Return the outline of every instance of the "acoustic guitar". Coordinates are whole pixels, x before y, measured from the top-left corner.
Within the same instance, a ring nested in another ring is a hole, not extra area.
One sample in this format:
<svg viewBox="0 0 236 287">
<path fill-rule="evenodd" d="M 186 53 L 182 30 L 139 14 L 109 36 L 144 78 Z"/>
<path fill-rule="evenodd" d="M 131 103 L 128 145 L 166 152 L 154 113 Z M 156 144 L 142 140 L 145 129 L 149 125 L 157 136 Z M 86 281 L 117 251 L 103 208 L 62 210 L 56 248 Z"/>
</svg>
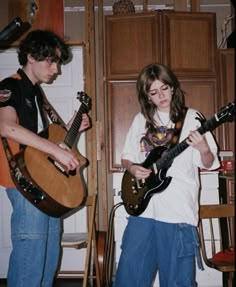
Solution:
<svg viewBox="0 0 236 287">
<path fill-rule="evenodd" d="M 58 125 L 53 123 L 49 127 L 42 131 L 39 135 L 55 143 L 61 147 L 73 151 L 80 163 L 79 167 L 76 170 L 70 171 L 64 166 L 49 155 L 31 147 L 27 147 L 15 155 L 9 163 L 12 178 L 16 186 L 23 195 L 37 208 L 47 214 L 54 217 L 60 217 L 77 208 L 82 204 L 86 196 L 86 187 L 82 173 L 84 168 L 88 165 L 88 160 L 80 154 L 77 148 L 78 131 L 82 122 L 82 113 L 88 113 L 91 107 L 91 99 L 83 92 L 79 92 L 77 97 L 81 103 L 80 107 L 74 119 L 69 131 Z"/>
<path fill-rule="evenodd" d="M 150 176 L 148 178 L 139 180 L 126 170 L 122 178 L 121 191 L 121 196 L 127 213 L 134 216 L 140 215 L 146 208 L 152 196 L 156 193 L 164 191 L 170 183 L 172 178 L 166 175 L 168 169 L 171 165 L 174 158 L 184 151 L 188 146 L 186 139 L 181 142 L 170 149 L 163 147 L 157 147 L 152 150 L 145 161 L 141 165 L 146 168 L 151 170 Z M 223 123 L 232 121 L 235 116 L 235 103 L 230 103 L 208 120 L 202 119 L 199 114 L 199 118 L 201 125 L 198 129 L 199 133 L 203 134 L 208 131 L 212 131 Z"/>
</svg>

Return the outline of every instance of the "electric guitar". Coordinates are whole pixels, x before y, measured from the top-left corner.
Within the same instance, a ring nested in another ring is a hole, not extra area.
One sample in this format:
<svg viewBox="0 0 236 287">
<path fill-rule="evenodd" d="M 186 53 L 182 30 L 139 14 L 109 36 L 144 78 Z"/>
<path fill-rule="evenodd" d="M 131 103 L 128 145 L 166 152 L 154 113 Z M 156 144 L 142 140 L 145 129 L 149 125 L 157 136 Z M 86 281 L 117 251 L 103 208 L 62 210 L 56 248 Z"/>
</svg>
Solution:
<svg viewBox="0 0 236 287">
<path fill-rule="evenodd" d="M 170 149 L 163 147 L 157 147 L 152 150 L 145 161 L 140 165 L 148 169 L 151 169 L 151 173 L 149 177 L 145 179 L 137 179 L 130 173 L 126 170 L 122 178 L 121 191 L 121 196 L 126 210 L 128 214 L 136 216 L 140 215 L 146 208 L 152 196 L 156 193 L 164 191 L 170 183 L 172 178 L 166 175 L 168 168 L 172 165 L 173 159 L 185 150 L 188 146 L 186 139 L 181 142 Z M 201 125 L 198 129 L 199 133 L 203 134 L 208 131 L 212 131 L 223 123 L 232 121 L 235 115 L 235 103 L 233 102 L 224 107 L 216 114 L 212 118 L 205 120 L 199 118 Z"/>
<path fill-rule="evenodd" d="M 83 169 L 87 166 L 88 160 L 80 154 L 76 147 L 78 136 L 78 131 L 82 122 L 82 113 L 88 113 L 91 107 L 91 99 L 83 92 L 79 92 L 77 97 L 81 103 L 80 107 L 68 132 L 62 127 L 54 123 L 49 125 L 49 127 L 42 131 L 39 135 L 43 137 L 65 149 L 72 150 L 80 163 L 79 167 L 76 170 L 70 171 L 64 166 L 49 155 L 31 147 L 27 147 L 23 150 L 14 155 L 12 159 L 9 163 L 12 178 L 16 186 L 23 195 L 38 209 L 51 216 L 60 217 L 80 206 L 83 202 L 86 196 L 86 188 L 82 173 Z"/>
</svg>

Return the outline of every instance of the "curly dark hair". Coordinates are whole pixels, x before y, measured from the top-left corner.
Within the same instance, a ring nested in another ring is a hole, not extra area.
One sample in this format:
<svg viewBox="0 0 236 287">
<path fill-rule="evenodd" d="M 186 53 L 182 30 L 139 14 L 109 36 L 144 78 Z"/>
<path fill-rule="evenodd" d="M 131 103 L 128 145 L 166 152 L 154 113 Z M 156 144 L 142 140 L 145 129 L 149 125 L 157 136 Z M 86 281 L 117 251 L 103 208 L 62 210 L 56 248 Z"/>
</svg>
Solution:
<svg viewBox="0 0 236 287">
<path fill-rule="evenodd" d="M 61 64 L 65 62 L 69 59 L 70 54 L 70 50 L 66 43 L 56 34 L 54 32 L 46 30 L 34 30 L 27 35 L 21 42 L 18 49 L 18 58 L 19 62 L 22 66 L 26 65 L 28 60 L 26 55 L 30 54 L 35 60 L 39 61 L 43 61 L 50 57 L 53 61 L 57 61 Z M 62 53 L 59 59 L 57 53 L 58 50 Z"/>
<path fill-rule="evenodd" d="M 185 106 L 185 102 L 184 91 L 181 89 L 180 84 L 177 78 L 171 70 L 165 66 L 160 64 L 151 64 L 143 68 L 138 77 L 136 86 L 137 90 L 138 99 L 141 107 L 141 111 L 145 118 L 147 122 L 146 124 L 147 128 L 153 128 L 157 125 L 154 120 L 154 115 L 157 109 L 156 105 L 149 101 L 148 96 L 152 83 L 156 80 L 158 80 L 171 87 L 173 90 L 170 113 L 170 118 L 174 124 L 182 117 L 183 113 L 183 109 Z"/>
</svg>

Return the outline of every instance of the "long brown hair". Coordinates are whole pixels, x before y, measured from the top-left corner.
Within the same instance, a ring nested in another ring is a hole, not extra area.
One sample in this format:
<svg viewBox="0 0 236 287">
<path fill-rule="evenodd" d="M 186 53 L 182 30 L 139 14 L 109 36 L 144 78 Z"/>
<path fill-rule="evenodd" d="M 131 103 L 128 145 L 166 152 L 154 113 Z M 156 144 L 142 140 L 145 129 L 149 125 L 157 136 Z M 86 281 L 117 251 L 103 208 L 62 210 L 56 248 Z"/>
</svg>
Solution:
<svg viewBox="0 0 236 287">
<path fill-rule="evenodd" d="M 157 109 L 156 105 L 151 102 L 148 98 L 148 94 L 151 86 L 154 81 L 158 80 L 169 86 L 173 89 L 173 93 L 171 102 L 170 113 L 170 118 L 173 123 L 175 123 L 181 118 L 183 113 L 183 109 L 185 106 L 185 102 L 184 91 L 181 89 L 180 84 L 177 78 L 173 72 L 165 66 L 160 64 L 151 64 L 143 68 L 138 77 L 136 86 L 137 90 L 138 99 L 141 107 L 141 111 L 147 121 L 146 126 L 153 128 L 156 126 L 154 118 Z"/>
</svg>

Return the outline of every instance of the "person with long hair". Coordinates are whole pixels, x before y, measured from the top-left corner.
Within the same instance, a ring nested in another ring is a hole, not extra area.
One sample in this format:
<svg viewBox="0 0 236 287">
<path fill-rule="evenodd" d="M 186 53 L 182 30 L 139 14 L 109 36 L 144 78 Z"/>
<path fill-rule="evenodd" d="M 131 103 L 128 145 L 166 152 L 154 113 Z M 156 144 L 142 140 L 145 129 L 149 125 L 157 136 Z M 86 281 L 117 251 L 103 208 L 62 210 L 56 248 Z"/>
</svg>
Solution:
<svg viewBox="0 0 236 287">
<path fill-rule="evenodd" d="M 185 139 L 188 147 L 167 165 L 166 178 L 171 178 L 167 185 L 159 192 L 153 194 L 146 208 L 137 216 L 133 215 L 129 216 L 128 223 L 124 232 L 121 247 L 121 254 L 113 287 L 151 287 L 158 269 L 160 287 L 191 287 L 196 286 L 195 277 L 195 259 L 197 259 L 198 266 L 202 269 L 202 263 L 199 251 L 199 245 L 197 229 L 199 202 L 199 168 L 213 170 L 219 167 L 218 152 L 217 146 L 212 134 L 208 132 L 202 136 L 197 129 L 201 125 L 198 119 L 199 113 L 194 109 L 185 107 L 185 95 L 175 74 L 166 66 L 159 64 L 152 64 L 143 68 L 137 79 L 137 95 L 141 110 L 134 118 L 127 134 L 121 158 L 122 165 L 142 186 L 155 170 L 151 165 L 147 167 L 143 164 L 153 150 L 164 147 L 164 153 L 168 153 L 168 149 L 174 146 L 173 138 L 179 128 L 179 143 Z"/>
</svg>

